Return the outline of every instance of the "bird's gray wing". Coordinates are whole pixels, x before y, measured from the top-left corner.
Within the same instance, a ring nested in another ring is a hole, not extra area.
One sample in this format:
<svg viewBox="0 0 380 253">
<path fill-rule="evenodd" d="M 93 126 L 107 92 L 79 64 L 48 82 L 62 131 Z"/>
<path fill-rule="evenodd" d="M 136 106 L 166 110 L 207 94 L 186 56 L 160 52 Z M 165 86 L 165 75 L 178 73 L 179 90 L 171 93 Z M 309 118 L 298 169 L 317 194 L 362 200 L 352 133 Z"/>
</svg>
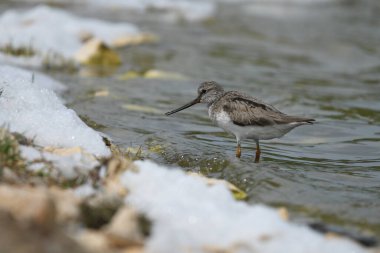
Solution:
<svg viewBox="0 0 380 253">
<path fill-rule="evenodd" d="M 294 122 L 307 122 L 313 120 L 305 118 L 290 116 L 283 113 L 279 111 L 271 105 L 263 103 L 263 102 L 255 98 L 251 97 L 235 92 L 231 92 L 230 94 L 226 94 L 225 98 L 226 102 L 223 106 L 223 110 L 227 113 L 234 124 L 241 126 L 262 126 L 260 127 L 271 126 L 277 124 L 286 124 Z"/>
</svg>

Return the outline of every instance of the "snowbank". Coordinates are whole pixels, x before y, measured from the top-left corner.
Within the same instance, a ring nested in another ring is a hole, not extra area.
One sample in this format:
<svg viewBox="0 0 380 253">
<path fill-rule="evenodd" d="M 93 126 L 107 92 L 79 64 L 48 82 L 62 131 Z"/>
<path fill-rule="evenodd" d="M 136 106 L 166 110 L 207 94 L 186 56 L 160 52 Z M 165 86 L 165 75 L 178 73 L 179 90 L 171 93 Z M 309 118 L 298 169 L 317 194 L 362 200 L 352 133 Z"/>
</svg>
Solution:
<svg viewBox="0 0 380 253">
<path fill-rule="evenodd" d="M 292 224 L 281 219 L 275 209 L 260 205 L 250 206 L 243 202 L 236 202 L 223 183 L 208 187 L 202 179 L 189 176 L 179 170 L 170 170 L 159 166 L 149 161 L 140 161 L 135 163 L 139 168 L 139 173 L 128 171 L 122 177 L 123 184 L 129 191 L 126 202 L 147 215 L 153 222 L 152 234 L 146 245 L 147 252 L 163 253 L 200 252 L 249 252 L 272 253 L 276 252 L 309 253 L 318 253 L 327 252 L 342 253 L 353 252 L 358 253 L 367 251 L 347 239 L 327 238 L 305 227 Z"/>
<path fill-rule="evenodd" d="M 213 1 L 191 0 L 131 0 L 127 1 L 123 0 L 94 0 L 90 3 L 95 6 L 104 7 L 123 8 L 135 10 L 140 11 L 146 11 L 150 9 L 154 9 L 171 13 L 176 14 L 178 18 L 182 18 L 188 21 L 197 21 L 206 19 L 212 17 L 215 13 L 216 7 Z"/>
<path fill-rule="evenodd" d="M 60 155 L 45 151 L 41 151 L 36 148 L 27 146 L 22 146 L 21 144 L 20 148 L 21 156 L 28 161 L 33 163 L 28 166 L 28 169 L 35 172 L 40 171 L 49 174 L 49 177 L 54 178 L 58 178 L 62 177 L 66 179 L 73 179 L 78 177 L 82 175 L 87 176 L 90 171 L 96 167 L 100 165 L 98 161 L 92 155 L 86 154 L 77 150 L 73 150 L 73 152 L 64 155 L 60 154 Z M 45 162 L 48 162 L 53 166 L 49 169 Z M 42 161 L 40 162 L 32 162 L 34 161 Z M 53 168 L 54 170 L 50 169 Z"/>
<path fill-rule="evenodd" d="M 101 40 L 111 47 L 114 43 L 123 38 L 130 36 L 136 36 L 141 34 L 137 27 L 129 23 L 113 23 L 92 19 L 80 18 L 61 10 L 45 6 L 39 6 L 25 12 L 10 10 L 5 12 L 0 18 L 0 48 L 10 48 L 15 49 L 25 48 L 32 52 L 31 55 L 27 56 L 16 57 L 0 53 L 0 60 L 33 65 L 41 65 L 45 62 L 52 64 L 66 60 L 69 61 L 74 61 L 74 55 L 83 46 L 83 40 L 89 37 L 94 37 Z"/>
<path fill-rule="evenodd" d="M 60 98 L 58 98 L 54 91 L 61 91 L 64 89 L 63 85 L 41 74 L 32 72 L 9 66 L 0 65 L 0 88 L 3 92 L 0 98 L 0 126 L 4 125 L 9 127 L 11 131 L 18 132 L 34 140 L 37 145 L 59 147 L 72 147 L 79 146 L 88 152 L 97 156 L 106 156 L 110 155 L 109 149 L 105 146 L 99 133 L 87 126 L 77 115 L 74 111 L 64 106 Z"/>
<path fill-rule="evenodd" d="M 302 11 L 305 12 L 304 7 L 306 6 L 327 3 L 333 3 L 340 2 L 337 0 L 23 0 L 25 1 L 39 3 L 72 4 L 85 5 L 101 9 L 116 10 L 130 10 L 142 12 L 146 12 L 150 10 L 157 10 L 170 15 L 173 17 L 183 19 L 189 21 L 201 21 L 212 17 L 216 15 L 218 4 L 233 4 L 242 3 L 243 9 L 245 11 L 252 14 L 278 17 L 279 16 L 291 16 L 291 14 L 295 14 L 299 15 Z"/>
<path fill-rule="evenodd" d="M 215 2 L 220 1 L 220 0 L 156 0 L 24 0 L 24 1 L 37 3 L 64 4 L 72 4 L 85 5 L 105 10 L 130 10 L 134 11 L 145 12 L 153 9 L 158 10 L 167 14 L 171 14 L 175 17 L 184 19 L 188 21 L 200 21 L 211 17 L 215 14 L 216 8 Z M 231 0 L 225 0 L 230 2 Z M 232 0 L 236 2 L 238 0 Z"/>
</svg>

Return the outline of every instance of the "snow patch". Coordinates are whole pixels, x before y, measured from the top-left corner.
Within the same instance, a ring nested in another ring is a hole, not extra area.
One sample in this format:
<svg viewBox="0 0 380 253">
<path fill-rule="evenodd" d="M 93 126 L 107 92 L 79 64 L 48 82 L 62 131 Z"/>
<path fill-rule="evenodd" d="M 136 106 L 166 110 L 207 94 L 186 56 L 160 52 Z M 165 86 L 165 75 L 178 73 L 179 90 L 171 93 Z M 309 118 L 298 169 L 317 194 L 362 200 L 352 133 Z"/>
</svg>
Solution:
<svg viewBox="0 0 380 253">
<path fill-rule="evenodd" d="M 121 10 L 123 11 L 128 10 L 137 11 L 143 13 L 153 9 L 163 12 L 163 13 L 173 15 L 176 19 L 181 18 L 190 21 L 200 21 L 214 16 L 216 9 L 216 2 L 221 0 L 213 0 L 209 1 L 201 0 L 23 0 L 28 2 L 32 1 L 35 3 L 44 3 L 69 4 L 86 5 L 104 10 Z M 242 1 L 240 0 L 225 0 L 228 1 Z"/>
<path fill-rule="evenodd" d="M 188 21 L 198 21 L 206 19 L 211 17 L 215 14 L 216 8 L 215 4 L 211 1 L 187 0 L 131 0 L 127 1 L 123 0 L 93 0 L 90 4 L 101 6 L 103 7 L 110 6 L 135 10 L 142 11 L 146 11 L 150 9 L 154 9 L 168 12 L 177 15 L 177 18 L 182 18 Z"/>
<path fill-rule="evenodd" d="M 61 91 L 65 89 L 63 85 L 44 75 L 8 66 L 0 65 L 0 89 L 4 90 L 0 98 L 0 126 L 9 126 L 11 132 L 18 132 L 33 140 L 38 145 L 45 146 L 62 147 L 66 148 L 79 146 L 88 152 L 97 156 L 106 156 L 110 155 L 110 151 L 105 145 L 100 134 L 86 125 L 78 116 L 74 111 L 64 106 L 61 99 L 57 97 L 54 91 Z"/>
<path fill-rule="evenodd" d="M 82 198 L 86 198 L 94 195 L 98 192 L 97 191 L 91 184 L 87 183 L 80 186 L 75 189 L 74 194 L 78 197 Z"/>
<path fill-rule="evenodd" d="M 236 202 L 223 183 L 208 187 L 201 179 L 189 176 L 178 169 L 168 169 L 157 165 L 149 161 L 140 161 L 135 163 L 139 168 L 139 172 L 126 171 L 122 177 L 122 182 L 129 192 L 125 201 L 147 215 L 153 222 L 152 234 L 149 238 L 145 248 L 147 252 L 164 253 L 195 252 L 224 252 L 223 249 L 229 252 L 256 252 L 265 253 L 284 252 L 301 253 L 316 253 L 327 252 L 342 253 L 353 252 L 358 253 L 366 251 L 350 240 L 334 238 L 328 239 L 306 227 L 289 223 L 281 219 L 275 209 L 262 205 L 249 205 L 243 202 Z"/>
<path fill-rule="evenodd" d="M 55 154 L 49 152 L 41 151 L 33 147 L 25 146 L 20 146 L 21 156 L 25 159 L 31 162 L 35 160 L 42 160 L 48 162 L 50 162 L 57 171 L 50 171 L 46 169 L 46 164 L 42 162 L 32 163 L 28 168 L 33 171 L 37 172 L 40 171 L 44 173 L 49 173 L 50 177 L 57 177 L 62 176 L 67 179 L 72 179 L 76 178 L 81 175 L 87 175 L 95 167 L 99 165 L 98 161 L 82 153 L 76 153 L 69 155 L 64 156 Z M 84 189 L 81 191 L 85 191 Z"/>
<path fill-rule="evenodd" d="M 36 55 L 29 57 L 21 57 L 24 64 L 29 63 L 34 66 L 38 65 L 42 65 L 44 61 L 51 61 L 54 65 L 54 60 L 58 61 L 69 60 L 74 60 L 74 54 L 84 45 L 82 41 L 84 37 L 92 36 L 101 40 L 110 46 L 118 39 L 128 36 L 133 36 L 141 34 L 137 27 L 129 23 L 114 23 L 86 18 L 80 18 L 61 10 L 45 6 L 38 6 L 30 10 L 24 12 L 20 11 L 9 10 L 2 14 L 0 18 L 0 47 L 5 47 L 10 44 L 12 48 L 32 48 Z M 0 60 L 5 61 L 10 61 L 14 63 L 19 63 L 18 57 L 13 57 L 4 54 L 0 54 Z M 11 59 L 16 58 L 16 60 Z"/>
</svg>

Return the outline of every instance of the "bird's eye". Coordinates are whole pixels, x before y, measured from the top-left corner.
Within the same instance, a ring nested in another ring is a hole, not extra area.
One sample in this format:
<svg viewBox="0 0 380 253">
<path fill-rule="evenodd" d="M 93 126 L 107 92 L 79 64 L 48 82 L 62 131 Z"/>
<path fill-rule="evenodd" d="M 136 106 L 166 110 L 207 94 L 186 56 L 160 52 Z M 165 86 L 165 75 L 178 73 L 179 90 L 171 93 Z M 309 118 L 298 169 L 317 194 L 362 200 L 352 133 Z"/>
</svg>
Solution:
<svg viewBox="0 0 380 253">
<path fill-rule="evenodd" d="M 202 89 L 201 92 L 201 94 L 205 94 L 207 90 L 206 89 Z"/>
</svg>

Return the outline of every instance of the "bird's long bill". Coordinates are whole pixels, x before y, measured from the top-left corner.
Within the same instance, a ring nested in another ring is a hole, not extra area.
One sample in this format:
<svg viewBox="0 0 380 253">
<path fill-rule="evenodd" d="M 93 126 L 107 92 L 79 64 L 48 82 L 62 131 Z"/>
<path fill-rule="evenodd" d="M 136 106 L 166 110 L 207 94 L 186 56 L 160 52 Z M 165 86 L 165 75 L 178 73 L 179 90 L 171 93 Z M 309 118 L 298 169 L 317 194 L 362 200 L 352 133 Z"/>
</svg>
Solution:
<svg viewBox="0 0 380 253">
<path fill-rule="evenodd" d="M 169 112 L 165 113 L 165 115 L 169 116 L 170 115 L 185 109 L 190 107 L 200 102 L 200 96 L 198 97 L 194 100 L 188 103 L 183 106 Z"/>
</svg>

